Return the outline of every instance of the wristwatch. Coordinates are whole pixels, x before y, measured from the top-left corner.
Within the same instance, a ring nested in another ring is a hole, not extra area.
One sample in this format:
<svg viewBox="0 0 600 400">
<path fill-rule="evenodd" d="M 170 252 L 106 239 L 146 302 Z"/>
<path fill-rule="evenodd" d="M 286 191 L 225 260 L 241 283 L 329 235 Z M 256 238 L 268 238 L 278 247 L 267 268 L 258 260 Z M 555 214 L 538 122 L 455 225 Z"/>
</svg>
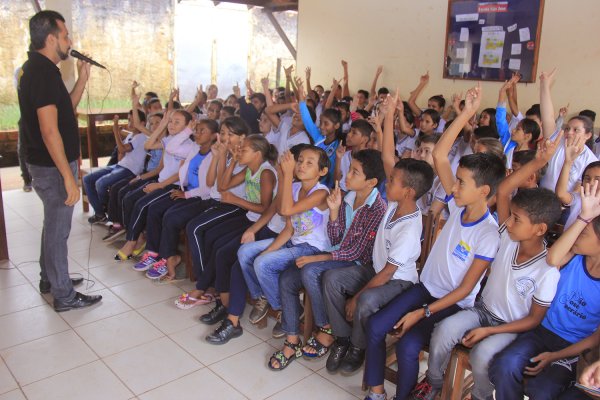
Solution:
<svg viewBox="0 0 600 400">
<path fill-rule="evenodd" d="M 429 308 L 428 304 L 423 304 L 423 306 L 422 306 L 424 310 L 425 316 L 427 318 L 429 318 L 432 314 Z"/>
</svg>

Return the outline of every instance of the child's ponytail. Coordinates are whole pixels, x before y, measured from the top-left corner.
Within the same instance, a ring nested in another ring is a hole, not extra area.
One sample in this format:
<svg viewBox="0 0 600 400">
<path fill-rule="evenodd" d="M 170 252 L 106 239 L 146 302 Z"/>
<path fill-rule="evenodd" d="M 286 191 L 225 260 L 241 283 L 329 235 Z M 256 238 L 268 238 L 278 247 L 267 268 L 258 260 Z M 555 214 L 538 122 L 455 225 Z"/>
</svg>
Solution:
<svg viewBox="0 0 600 400">
<path fill-rule="evenodd" d="M 245 142 L 255 151 L 260 152 L 262 156 L 264 161 L 268 161 L 272 164 L 276 162 L 278 157 L 278 151 L 276 147 L 272 144 L 268 142 L 264 136 L 260 134 L 253 134 L 245 137 Z"/>
</svg>

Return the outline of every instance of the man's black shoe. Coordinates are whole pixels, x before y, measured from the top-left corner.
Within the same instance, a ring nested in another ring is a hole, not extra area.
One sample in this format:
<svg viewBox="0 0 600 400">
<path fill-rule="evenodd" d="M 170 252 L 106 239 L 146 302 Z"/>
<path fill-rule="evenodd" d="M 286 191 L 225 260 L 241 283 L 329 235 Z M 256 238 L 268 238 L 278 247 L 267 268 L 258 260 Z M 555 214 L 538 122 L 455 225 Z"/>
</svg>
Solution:
<svg viewBox="0 0 600 400">
<path fill-rule="evenodd" d="M 211 334 L 206 337 L 206 341 L 211 344 L 219 345 L 227 343 L 231 339 L 239 337 L 243 334 L 243 330 L 239 322 L 236 328 L 231 321 L 226 317 L 222 322 L 220 326 Z"/>
<path fill-rule="evenodd" d="M 40 293 L 45 294 L 50 293 L 51 286 L 50 282 L 45 280 L 41 280 L 39 283 L 39 287 Z M 84 279 L 81 277 L 77 278 L 71 278 L 72 285 L 74 286 L 78 285 L 82 283 Z"/>
<path fill-rule="evenodd" d="M 97 303 L 102 299 L 102 295 L 85 295 L 81 293 L 77 292 L 75 296 L 71 301 L 54 300 L 54 308 L 56 312 L 62 312 L 74 309 L 82 308 L 90 306 Z"/>
<path fill-rule="evenodd" d="M 213 309 L 206 314 L 200 316 L 199 320 L 203 323 L 208 325 L 212 325 L 225 319 L 226 319 L 228 313 L 226 308 L 219 300 Z"/>
<path fill-rule="evenodd" d="M 340 369 L 342 374 L 347 375 L 353 374 L 355 372 L 361 367 L 364 361 L 365 355 L 365 350 L 351 345 L 348 350 L 341 365 Z"/>
<path fill-rule="evenodd" d="M 338 370 L 348 350 L 349 344 L 349 340 L 345 343 L 341 344 L 336 341 L 331 348 L 326 364 L 326 367 L 329 372 L 334 372 Z"/>
</svg>

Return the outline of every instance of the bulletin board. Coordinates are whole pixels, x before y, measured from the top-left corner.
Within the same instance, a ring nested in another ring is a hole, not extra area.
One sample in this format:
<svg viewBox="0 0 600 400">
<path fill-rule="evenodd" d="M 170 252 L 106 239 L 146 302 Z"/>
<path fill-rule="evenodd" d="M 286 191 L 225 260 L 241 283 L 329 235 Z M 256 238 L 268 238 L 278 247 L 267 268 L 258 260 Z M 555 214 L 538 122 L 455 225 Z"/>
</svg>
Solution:
<svg viewBox="0 0 600 400">
<path fill-rule="evenodd" d="M 448 6 L 445 53 L 444 78 L 495 81 L 504 81 L 511 78 L 513 72 L 520 72 L 522 82 L 535 82 L 543 16 L 544 0 L 509 0 L 503 1 L 449 0 Z"/>
</svg>

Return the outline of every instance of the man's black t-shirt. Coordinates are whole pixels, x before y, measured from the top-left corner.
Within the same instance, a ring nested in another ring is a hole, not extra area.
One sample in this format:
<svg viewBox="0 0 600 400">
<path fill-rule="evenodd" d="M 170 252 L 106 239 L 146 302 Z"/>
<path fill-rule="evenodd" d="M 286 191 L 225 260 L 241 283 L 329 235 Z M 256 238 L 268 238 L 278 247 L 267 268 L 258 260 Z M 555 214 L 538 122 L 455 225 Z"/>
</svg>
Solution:
<svg viewBox="0 0 600 400">
<path fill-rule="evenodd" d="M 62 80 L 59 68 L 48 58 L 37 52 L 28 52 L 29 59 L 24 63 L 22 73 L 18 83 L 18 93 L 21 116 L 24 129 L 23 142 L 27 162 L 34 165 L 45 166 L 55 166 L 53 161 L 42 139 L 37 113 L 37 109 L 53 104 L 57 107 L 58 128 L 62 139 L 67 160 L 71 162 L 78 159 L 80 154 L 80 145 L 77 121 L 70 96 Z"/>
</svg>

